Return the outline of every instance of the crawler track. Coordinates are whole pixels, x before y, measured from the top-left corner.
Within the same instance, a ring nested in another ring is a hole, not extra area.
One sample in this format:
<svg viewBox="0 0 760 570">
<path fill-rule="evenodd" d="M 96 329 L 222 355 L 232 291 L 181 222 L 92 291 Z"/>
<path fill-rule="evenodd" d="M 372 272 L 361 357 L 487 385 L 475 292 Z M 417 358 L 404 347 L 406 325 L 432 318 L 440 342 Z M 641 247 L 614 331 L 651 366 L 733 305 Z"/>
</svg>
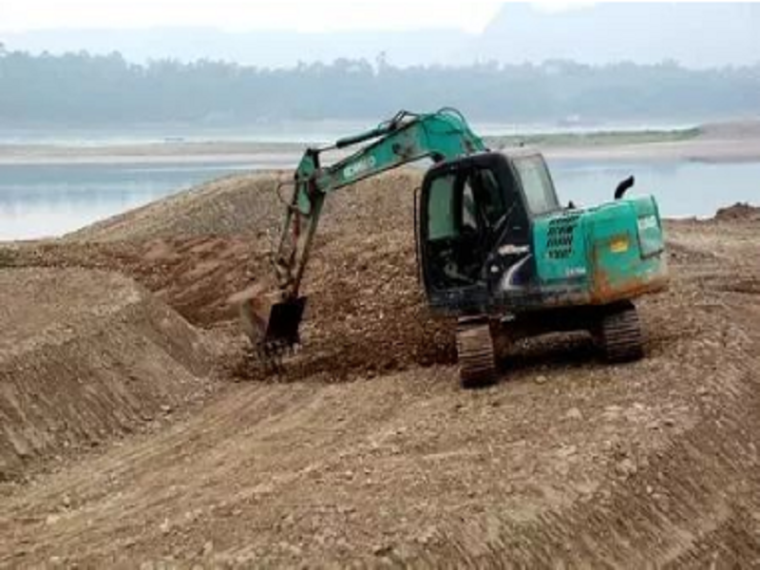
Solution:
<svg viewBox="0 0 760 570">
<path fill-rule="evenodd" d="M 494 344 L 488 320 L 479 319 L 475 320 L 460 319 L 457 325 L 456 340 L 461 383 L 466 387 L 477 387 L 486 385 L 495 381 L 496 377 L 496 361 Z"/>
<path fill-rule="evenodd" d="M 600 342 L 608 362 L 625 362 L 639 359 L 644 356 L 644 339 L 641 325 L 637 310 L 632 304 L 627 304 L 602 318 L 599 332 Z"/>
</svg>

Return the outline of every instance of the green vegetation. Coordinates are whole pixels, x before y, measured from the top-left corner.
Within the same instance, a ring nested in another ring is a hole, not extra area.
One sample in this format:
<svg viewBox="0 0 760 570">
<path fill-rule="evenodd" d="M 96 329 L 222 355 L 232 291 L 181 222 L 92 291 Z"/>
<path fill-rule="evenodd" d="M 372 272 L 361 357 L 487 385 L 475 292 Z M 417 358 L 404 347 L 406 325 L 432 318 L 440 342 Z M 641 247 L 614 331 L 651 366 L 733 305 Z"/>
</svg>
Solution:
<svg viewBox="0 0 760 570">
<path fill-rule="evenodd" d="M 677 142 L 697 138 L 701 133 L 701 128 L 691 128 L 689 129 L 628 131 L 606 131 L 583 133 L 554 133 L 540 134 L 495 136 L 485 137 L 487 145 L 493 148 L 513 147 L 522 145 L 548 147 L 576 147 L 607 146 L 654 143 L 669 142 Z"/>
<path fill-rule="evenodd" d="M 603 66 L 588 66 L 566 61 L 550 61 L 542 64 L 504 65 L 494 63 L 460 67 L 437 66 L 396 68 L 379 59 L 375 65 L 363 60 L 338 60 L 331 64 L 302 64 L 289 69 L 262 69 L 206 60 L 187 64 L 165 60 L 143 65 L 132 64 L 116 53 L 102 57 L 83 53 L 58 56 L 31 54 L 0 49 L 0 127 L 97 126 L 168 124 L 207 126 L 237 126 L 293 120 L 340 119 L 374 120 L 391 115 L 399 109 L 428 110 L 447 105 L 458 107 L 473 121 L 561 121 L 572 116 L 584 121 L 625 119 L 646 122 L 660 119 L 693 121 L 695 117 L 721 117 L 756 113 L 760 106 L 760 66 L 694 70 L 669 63 L 654 65 L 619 64 Z"/>
</svg>

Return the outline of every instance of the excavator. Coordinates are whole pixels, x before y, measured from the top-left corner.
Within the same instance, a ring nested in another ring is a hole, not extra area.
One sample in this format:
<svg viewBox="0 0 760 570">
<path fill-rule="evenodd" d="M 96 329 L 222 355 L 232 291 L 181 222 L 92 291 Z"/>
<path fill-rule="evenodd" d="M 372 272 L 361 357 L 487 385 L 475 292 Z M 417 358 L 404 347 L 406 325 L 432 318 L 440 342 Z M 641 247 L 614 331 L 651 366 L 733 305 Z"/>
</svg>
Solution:
<svg viewBox="0 0 760 570">
<path fill-rule="evenodd" d="M 245 331 L 265 359 L 271 359 L 301 344 L 299 330 L 307 303 L 300 290 L 325 200 L 335 191 L 391 169 L 423 159 L 432 160 L 415 199 L 415 235 L 419 277 L 432 313 L 456 318 L 456 341 L 462 386 L 473 388 L 496 380 L 499 349 L 522 338 L 556 332 L 589 331 L 609 362 L 639 359 L 644 355 L 643 332 L 633 299 L 667 287 L 667 270 L 662 223 L 655 198 L 651 196 L 625 197 L 633 179 L 622 182 L 609 203 L 583 208 L 561 206 L 546 162 L 540 152 L 523 148 L 491 152 L 457 110 L 447 108 L 421 115 L 403 111 L 369 131 L 338 140 L 333 146 L 307 149 L 294 173 L 292 194 L 287 201 L 283 229 L 273 261 L 278 286 L 272 295 L 250 295 L 238 301 Z M 321 164 L 322 153 L 351 147 L 367 143 L 331 165 Z"/>
</svg>

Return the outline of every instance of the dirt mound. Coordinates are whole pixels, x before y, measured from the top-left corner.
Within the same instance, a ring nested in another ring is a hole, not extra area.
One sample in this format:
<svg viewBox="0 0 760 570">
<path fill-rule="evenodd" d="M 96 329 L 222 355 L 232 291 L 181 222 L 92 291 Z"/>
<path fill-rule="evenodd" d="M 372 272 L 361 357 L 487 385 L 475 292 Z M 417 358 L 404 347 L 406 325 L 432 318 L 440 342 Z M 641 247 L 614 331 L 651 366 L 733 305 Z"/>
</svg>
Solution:
<svg viewBox="0 0 760 570">
<path fill-rule="evenodd" d="M 421 365 L 453 363 L 455 359 L 453 328 L 448 321 L 433 319 L 427 310 L 417 279 L 412 231 L 408 230 L 382 232 L 358 241 L 349 232 L 321 237 L 303 291 L 310 298 L 303 330 L 304 349 L 298 357 L 289 361 L 279 380 L 313 379 L 334 382 Z M 271 284 L 271 270 L 265 252 L 259 251 L 245 237 L 153 239 L 142 243 L 76 244 L 44 244 L 17 251 L 9 263 L 16 267 L 83 267 L 115 270 L 132 277 L 194 324 L 222 334 L 229 330 L 239 334 L 237 314 L 227 301 L 231 295 L 260 280 Z M 267 375 L 251 350 L 235 368 L 237 377 L 261 380 Z"/>
<path fill-rule="evenodd" d="M 254 242 L 247 236 L 225 238 L 224 237 L 159 238 L 145 241 L 117 242 L 46 242 L 5 249 L 0 248 L 0 257 L 6 267 L 34 267 L 106 269 L 130 276 L 181 313 L 191 323 L 205 327 L 215 326 L 236 318 L 227 302 L 228 297 L 242 288 L 255 276 L 264 274 L 270 269 L 266 262 L 266 252 L 257 250 Z"/>
<path fill-rule="evenodd" d="M 270 172 L 243 176 L 234 176 L 223 178 L 102 221 L 67 235 L 65 239 L 72 241 L 109 241 L 142 240 L 163 237 L 187 237 L 246 233 L 255 235 L 264 231 L 263 222 L 280 216 L 279 202 L 273 192 L 279 176 Z"/>
<path fill-rule="evenodd" d="M 414 245 L 414 188 L 421 180 L 421 173 L 411 169 L 392 172 L 342 191 L 327 202 L 303 292 L 310 297 L 303 334 L 306 350 L 286 368 L 284 379 L 293 380 L 315 375 L 334 382 L 413 366 L 455 362 L 453 329 L 448 322 L 433 320 L 426 309 L 418 281 Z M 237 329 L 237 315 L 227 301 L 232 294 L 260 281 L 273 288 L 273 273 L 268 257 L 284 209 L 273 193 L 274 173 L 226 179 L 91 227 L 61 242 L 36 244 L 5 252 L 6 264 L 17 266 L 89 267 L 117 270 L 134 278 L 194 324 L 208 328 Z M 243 378 L 262 378 L 265 374 L 251 353 L 235 370 Z M 251 225 L 253 211 L 264 214 L 264 230 L 257 236 L 242 231 Z M 245 202 L 248 209 L 231 207 Z M 97 241 L 81 241 L 85 236 Z"/>
<path fill-rule="evenodd" d="M 195 330 L 176 314 L 126 278 L 112 273 L 78 270 L 14 270 L 0 270 L 0 282 L 3 334 L 0 340 L 0 480 L 18 477 L 32 465 L 100 444 L 117 435 L 130 432 L 163 411 L 174 409 L 204 390 L 212 361 L 208 346 Z"/>
<path fill-rule="evenodd" d="M 219 237 L 245 235 L 269 246 L 274 244 L 281 224 L 284 206 L 277 193 L 278 184 L 292 181 L 292 172 L 267 172 L 223 178 L 100 222 L 66 236 L 65 240 L 94 242 L 141 241 L 160 238 L 167 239 L 215 236 Z M 321 232 L 342 231 L 376 231 L 376 221 L 381 218 L 395 227 L 394 216 L 382 215 L 398 209 L 399 190 L 408 195 L 408 206 L 412 207 L 413 188 L 421 179 L 421 172 L 413 169 L 402 169 L 342 190 L 339 197 L 327 201 Z M 286 199 L 292 192 L 292 184 L 281 187 L 281 195 Z"/>
<path fill-rule="evenodd" d="M 737 203 L 731 206 L 719 209 L 715 216 L 715 220 L 720 222 L 743 221 L 760 221 L 760 207 L 756 207 L 746 203 Z"/>
<path fill-rule="evenodd" d="M 416 262 L 411 229 L 383 232 L 358 240 L 344 227 L 344 231 L 321 236 L 302 292 L 310 297 L 303 331 L 304 349 L 298 358 L 290 360 L 279 380 L 295 380 L 309 377 L 335 382 L 414 366 L 455 362 L 453 327 L 446 321 L 434 320 L 426 309 L 416 275 Z M 239 334 L 237 314 L 228 302 L 229 296 L 260 280 L 271 284 L 272 276 L 266 253 L 244 236 L 233 237 L 161 238 L 143 242 L 43 244 L 23 248 L 6 255 L 7 263 L 15 267 L 82 267 L 113 270 L 131 276 L 195 325 L 214 330 L 217 336 L 229 330 Z M 234 369 L 240 378 L 262 379 L 266 374 L 251 350 Z M 403 224 L 404 216 L 399 215 L 397 223 Z"/>
</svg>

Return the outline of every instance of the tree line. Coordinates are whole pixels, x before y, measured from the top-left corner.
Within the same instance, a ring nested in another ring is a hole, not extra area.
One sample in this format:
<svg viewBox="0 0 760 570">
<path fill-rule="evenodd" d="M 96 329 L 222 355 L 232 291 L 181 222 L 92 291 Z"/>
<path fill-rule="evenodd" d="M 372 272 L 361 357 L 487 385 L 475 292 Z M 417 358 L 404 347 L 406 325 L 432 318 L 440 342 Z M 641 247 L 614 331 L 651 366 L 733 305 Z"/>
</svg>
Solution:
<svg viewBox="0 0 760 570">
<path fill-rule="evenodd" d="M 386 64 L 381 57 L 376 61 L 339 59 L 331 63 L 300 64 L 288 69 L 257 68 L 216 61 L 179 62 L 168 59 L 142 65 L 128 62 L 118 53 L 104 56 L 81 53 L 36 55 L 5 49 L 0 43 L 0 126 L 69 125 L 84 126 L 150 124 L 244 125 L 262 121 L 379 118 L 401 109 L 430 110 L 443 106 L 455 106 L 475 121 L 554 121 L 575 117 L 585 120 L 632 120 L 716 118 L 755 113 L 760 109 L 760 66 L 699 70 L 687 69 L 672 61 L 650 66 L 627 62 L 603 66 L 591 66 L 560 60 L 537 64 L 509 65 L 494 62 L 453 67 L 435 65 L 400 68 Z"/>
</svg>

